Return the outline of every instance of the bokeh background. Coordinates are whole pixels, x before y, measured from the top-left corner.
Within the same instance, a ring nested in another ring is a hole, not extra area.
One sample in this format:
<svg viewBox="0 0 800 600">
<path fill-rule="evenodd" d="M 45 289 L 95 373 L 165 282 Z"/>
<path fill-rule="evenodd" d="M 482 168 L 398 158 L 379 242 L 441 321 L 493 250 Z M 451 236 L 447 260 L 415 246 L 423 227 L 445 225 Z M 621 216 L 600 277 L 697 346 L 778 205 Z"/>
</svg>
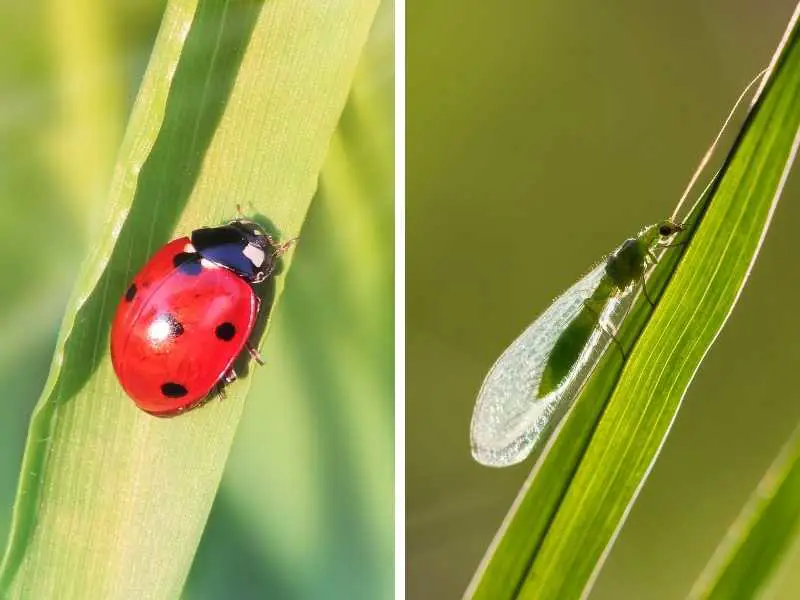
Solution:
<svg viewBox="0 0 800 600">
<path fill-rule="evenodd" d="M 412 600 L 460 597 L 532 465 L 497 470 L 481 467 L 470 459 L 468 431 L 473 403 L 482 379 L 497 356 L 531 320 L 606 253 L 643 226 L 668 216 L 739 93 L 772 56 L 795 6 L 791 0 L 712 0 L 708 2 L 633 0 L 604 3 L 579 0 L 501 3 L 472 0 L 407 0 L 407 427 L 407 591 Z M 800 418 L 796 376 L 800 355 L 800 285 L 797 278 L 797 224 L 800 220 L 800 180 L 793 173 L 751 277 L 732 316 L 691 385 L 673 431 L 595 586 L 591 599 L 671 599 L 684 597 L 727 529 Z M 800 598 L 800 551 L 796 551 L 773 593 L 775 598 Z"/>
<path fill-rule="evenodd" d="M 261 350 L 268 364 L 254 382 L 220 490 L 183 595 L 188 599 L 245 598 L 314 598 L 371 599 L 391 597 L 393 588 L 393 244 L 393 125 L 394 71 L 392 2 L 382 2 L 349 99 L 329 153 L 269 340 Z M 43 386 L 64 307 L 78 266 L 91 240 L 94 208 L 103 202 L 127 118 L 150 54 L 165 4 L 162 0 L 41 0 L 0 3 L 0 268 L 0 418 L 0 541 L 6 538 L 30 413 Z"/>
</svg>

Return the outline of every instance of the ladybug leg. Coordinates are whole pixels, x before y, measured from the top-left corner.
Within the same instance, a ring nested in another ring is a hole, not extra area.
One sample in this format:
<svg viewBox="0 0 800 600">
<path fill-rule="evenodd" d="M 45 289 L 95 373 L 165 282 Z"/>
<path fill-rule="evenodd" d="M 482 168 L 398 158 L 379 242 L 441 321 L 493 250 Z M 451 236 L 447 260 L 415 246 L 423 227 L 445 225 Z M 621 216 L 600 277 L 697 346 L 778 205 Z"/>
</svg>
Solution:
<svg viewBox="0 0 800 600">
<path fill-rule="evenodd" d="M 271 277 L 275 270 L 276 266 L 273 262 L 268 269 L 260 274 L 259 277 L 254 280 L 253 283 L 257 284 L 265 281 Z"/>
<path fill-rule="evenodd" d="M 215 390 L 221 400 L 227 400 L 227 395 L 225 389 L 226 385 L 228 385 L 235 381 L 238 377 L 234 369 L 232 368 L 227 371 L 216 385 Z"/>
<path fill-rule="evenodd" d="M 264 366 L 265 363 L 263 359 L 257 349 L 252 346 L 249 342 L 246 342 L 246 347 L 250 355 L 260 366 Z"/>
<path fill-rule="evenodd" d="M 293 245 L 299 240 L 299 237 L 292 238 L 282 243 L 277 242 L 268 234 L 264 235 L 272 248 L 273 252 L 273 256 L 277 257 L 283 254 Z"/>
<path fill-rule="evenodd" d="M 284 242 L 276 246 L 274 242 L 270 239 L 269 241 L 273 247 L 273 255 L 276 257 L 280 256 L 286 252 L 286 251 L 299 241 L 299 237 L 295 237 Z"/>
</svg>

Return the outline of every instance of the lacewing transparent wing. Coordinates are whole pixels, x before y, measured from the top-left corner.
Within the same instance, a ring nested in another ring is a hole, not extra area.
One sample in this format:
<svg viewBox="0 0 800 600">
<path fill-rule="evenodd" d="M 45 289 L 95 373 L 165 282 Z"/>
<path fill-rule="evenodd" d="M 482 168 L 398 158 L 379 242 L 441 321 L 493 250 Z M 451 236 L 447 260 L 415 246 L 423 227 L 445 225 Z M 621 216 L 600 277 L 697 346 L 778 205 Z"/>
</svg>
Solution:
<svg viewBox="0 0 800 600">
<path fill-rule="evenodd" d="M 542 442 L 547 439 L 573 401 L 586 377 L 594 367 L 610 342 L 611 337 L 600 328 L 600 323 L 612 324 L 619 317 L 626 293 L 610 298 L 578 358 L 559 386 L 543 397 L 537 398 L 537 391 L 549 355 L 560 335 L 584 309 L 584 303 L 603 282 L 606 275 L 606 262 L 605 260 L 560 296 L 505 350 L 488 373 L 479 392 L 471 423 L 471 442 L 473 458 L 481 464 L 498 467 L 508 466 L 522 461 Z"/>
</svg>

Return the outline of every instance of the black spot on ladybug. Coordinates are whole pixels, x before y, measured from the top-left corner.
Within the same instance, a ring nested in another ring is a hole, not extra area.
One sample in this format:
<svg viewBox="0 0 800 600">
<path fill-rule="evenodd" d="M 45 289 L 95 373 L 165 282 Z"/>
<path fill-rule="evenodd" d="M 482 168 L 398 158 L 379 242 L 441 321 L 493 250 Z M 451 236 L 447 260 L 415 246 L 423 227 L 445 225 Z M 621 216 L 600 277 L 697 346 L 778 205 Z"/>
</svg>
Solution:
<svg viewBox="0 0 800 600">
<path fill-rule="evenodd" d="M 183 386 L 177 383 L 171 382 L 167 382 L 161 385 L 161 390 L 163 395 L 170 398 L 179 398 L 185 396 L 187 393 L 187 389 Z"/>
<path fill-rule="evenodd" d="M 196 253 L 180 252 L 173 257 L 173 265 L 186 275 L 197 275 L 202 271 L 202 267 L 200 261 L 201 256 Z"/>
<path fill-rule="evenodd" d="M 184 333 L 184 329 L 181 323 L 171 314 L 166 313 L 159 316 L 158 318 L 168 323 L 169 327 L 169 333 L 170 337 L 176 337 Z"/>
<path fill-rule="evenodd" d="M 136 283 L 132 283 L 126 292 L 125 297 L 126 302 L 131 302 L 134 298 L 137 292 L 137 288 L 135 284 Z"/>
<path fill-rule="evenodd" d="M 176 254 L 173 258 L 173 263 L 175 267 L 180 267 L 183 263 L 196 257 L 198 255 L 191 253 L 185 252 L 181 252 Z"/>
<path fill-rule="evenodd" d="M 233 324 L 229 322 L 224 322 L 216 327 L 215 333 L 216 337 L 220 339 L 225 341 L 229 341 L 235 336 L 236 330 Z"/>
</svg>

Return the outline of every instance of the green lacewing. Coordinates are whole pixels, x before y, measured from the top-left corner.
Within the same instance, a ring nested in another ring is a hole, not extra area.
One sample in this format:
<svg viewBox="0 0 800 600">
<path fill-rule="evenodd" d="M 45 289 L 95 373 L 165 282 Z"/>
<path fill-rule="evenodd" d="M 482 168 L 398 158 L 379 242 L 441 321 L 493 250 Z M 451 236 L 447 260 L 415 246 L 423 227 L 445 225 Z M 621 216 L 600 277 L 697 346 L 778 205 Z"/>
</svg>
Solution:
<svg viewBox="0 0 800 600">
<path fill-rule="evenodd" d="M 473 456 L 480 464 L 499 467 L 520 463 L 543 442 L 548 432 L 572 404 L 584 381 L 592 371 L 610 343 L 616 343 L 624 357 L 625 353 L 614 332 L 636 292 L 641 289 L 650 303 L 645 284 L 647 268 L 657 261 L 656 251 L 667 246 L 684 227 L 670 220 L 646 227 L 635 237 L 625 241 L 587 274 L 555 300 L 503 353 L 491 368 L 480 389 L 471 422 L 471 443 Z"/>
</svg>

